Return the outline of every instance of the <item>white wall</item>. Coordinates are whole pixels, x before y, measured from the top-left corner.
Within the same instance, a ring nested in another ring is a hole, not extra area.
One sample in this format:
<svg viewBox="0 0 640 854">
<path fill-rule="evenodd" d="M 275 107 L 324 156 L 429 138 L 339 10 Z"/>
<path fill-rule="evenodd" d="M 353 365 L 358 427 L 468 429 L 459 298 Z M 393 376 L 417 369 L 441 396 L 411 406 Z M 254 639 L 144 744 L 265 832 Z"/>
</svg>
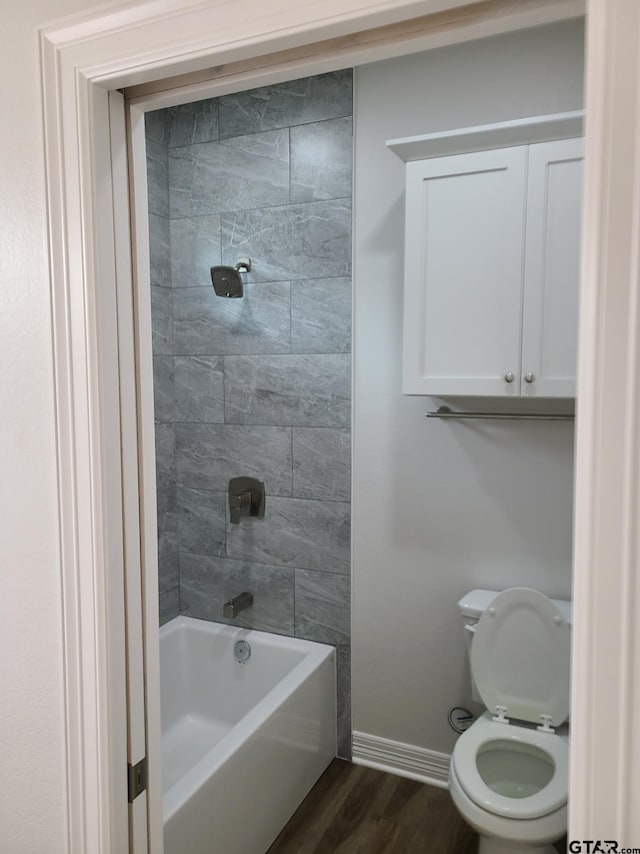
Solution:
<svg viewBox="0 0 640 854">
<path fill-rule="evenodd" d="M 392 138 L 582 107 L 583 27 L 575 21 L 378 63 L 355 70 L 355 361 L 353 536 L 353 727 L 357 731 L 447 753 L 456 739 L 445 718 L 451 705 L 470 703 L 463 637 L 456 608 L 457 598 L 473 587 L 499 589 L 520 584 L 535 587 L 551 596 L 570 596 L 573 427 L 568 423 L 442 422 L 424 419 L 432 399 L 401 395 L 401 333 L 404 203 L 404 165 L 383 143 Z"/>
<path fill-rule="evenodd" d="M 53 18 L 91 7 L 87 0 L 22 0 L 4 6 L 0 40 L 0 113 L 3 117 L 0 144 L 0 480 L 0 710 L 0 850 L 9 854 L 57 854 L 67 851 L 63 714 L 62 642 L 58 540 L 48 265 L 37 27 Z"/>
</svg>

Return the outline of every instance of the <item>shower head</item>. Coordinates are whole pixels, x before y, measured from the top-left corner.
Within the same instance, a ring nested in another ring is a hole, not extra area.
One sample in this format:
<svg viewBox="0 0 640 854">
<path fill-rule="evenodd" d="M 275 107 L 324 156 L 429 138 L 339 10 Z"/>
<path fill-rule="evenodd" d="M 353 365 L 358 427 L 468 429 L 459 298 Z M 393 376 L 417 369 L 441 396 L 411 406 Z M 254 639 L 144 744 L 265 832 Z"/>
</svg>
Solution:
<svg viewBox="0 0 640 854">
<path fill-rule="evenodd" d="M 223 297 L 235 298 L 239 298 L 243 296 L 243 282 L 240 274 L 235 268 L 227 266 L 215 266 L 211 268 L 211 276 L 213 285 L 216 295 Z"/>
<path fill-rule="evenodd" d="M 249 259 L 241 259 L 235 267 L 225 266 L 214 266 L 210 268 L 212 282 L 216 295 L 229 298 L 241 298 L 243 295 L 243 282 L 240 273 L 251 271 L 251 263 Z"/>
</svg>

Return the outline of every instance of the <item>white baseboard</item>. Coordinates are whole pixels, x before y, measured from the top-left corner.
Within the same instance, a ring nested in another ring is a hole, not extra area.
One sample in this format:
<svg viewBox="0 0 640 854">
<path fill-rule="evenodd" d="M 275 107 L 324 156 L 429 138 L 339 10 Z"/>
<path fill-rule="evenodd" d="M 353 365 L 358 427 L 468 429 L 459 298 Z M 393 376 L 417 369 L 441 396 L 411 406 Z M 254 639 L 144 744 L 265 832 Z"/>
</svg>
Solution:
<svg viewBox="0 0 640 854">
<path fill-rule="evenodd" d="M 360 732 L 353 731 L 352 754 L 354 763 L 374 768 L 443 788 L 448 788 L 450 755 Z"/>
</svg>

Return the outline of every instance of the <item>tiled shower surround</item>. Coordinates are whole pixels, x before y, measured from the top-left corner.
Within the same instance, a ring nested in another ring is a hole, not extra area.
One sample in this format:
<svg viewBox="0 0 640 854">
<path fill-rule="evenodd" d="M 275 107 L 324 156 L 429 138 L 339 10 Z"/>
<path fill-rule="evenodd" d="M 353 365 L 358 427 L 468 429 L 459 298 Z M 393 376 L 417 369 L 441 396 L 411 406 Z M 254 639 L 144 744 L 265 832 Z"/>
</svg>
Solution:
<svg viewBox="0 0 640 854">
<path fill-rule="evenodd" d="M 350 465 L 352 72 L 345 70 L 147 114 L 147 126 L 158 499 L 161 623 L 179 613 L 334 644 L 338 652 L 339 755 L 350 756 Z M 252 475 L 266 482 L 265 519 L 243 519 L 239 525 L 229 524 L 227 490 L 230 477 Z M 242 300 L 216 297 L 208 268 L 218 263 L 233 266 L 242 258 L 252 259 Z M 254 606 L 232 621 L 223 619 L 223 602 L 246 590 L 254 593 Z"/>
</svg>

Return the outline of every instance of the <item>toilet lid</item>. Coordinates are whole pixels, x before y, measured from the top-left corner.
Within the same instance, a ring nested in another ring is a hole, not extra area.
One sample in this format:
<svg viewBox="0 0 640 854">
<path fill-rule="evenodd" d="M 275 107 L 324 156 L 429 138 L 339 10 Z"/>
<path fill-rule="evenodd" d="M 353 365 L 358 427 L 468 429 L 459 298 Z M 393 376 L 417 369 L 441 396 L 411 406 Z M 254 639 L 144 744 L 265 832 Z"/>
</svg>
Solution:
<svg viewBox="0 0 640 854">
<path fill-rule="evenodd" d="M 537 591 L 524 588 L 512 588 L 497 595 L 478 622 L 471 647 L 471 668 L 480 694 L 488 710 L 495 714 L 497 705 L 507 707 L 506 717 L 532 722 L 540 723 L 542 714 L 550 716 L 552 725 L 557 726 L 569 717 L 570 668 L 570 627 L 562 614 L 550 599 Z"/>
</svg>

